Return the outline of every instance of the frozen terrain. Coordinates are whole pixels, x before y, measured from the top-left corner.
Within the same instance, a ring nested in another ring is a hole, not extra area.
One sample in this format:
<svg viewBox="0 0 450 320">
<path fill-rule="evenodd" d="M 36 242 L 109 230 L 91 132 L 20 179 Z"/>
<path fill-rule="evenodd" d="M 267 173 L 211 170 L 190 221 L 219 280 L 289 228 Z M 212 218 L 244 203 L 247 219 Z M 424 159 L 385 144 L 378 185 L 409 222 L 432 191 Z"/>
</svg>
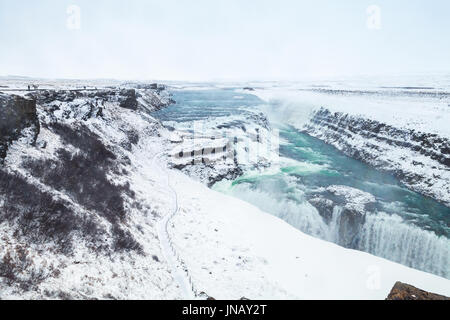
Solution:
<svg viewBox="0 0 450 320">
<path fill-rule="evenodd" d="M 0 97 L 1 151 L 0 180 L 0 299 L 160 299 L 213 298 L 322 299 L 384 299 L 397 280 L 440 294 L 450 296 L 450 281 L 364 252 L 348 249 L 307 235 L 272 212 L 267 213 L 253 205 L 207 187 L 223 180 L 224 184 L 246 176 L 249 172 L 266 173 L 271 170 L 280 170 L 279 161 L 294 164 L 297 171 L 324 169 L 319 165 L 303 164 L 287 159 L 278 159 L 277 150 L 269 143 L 277 137 L 261 110 L 249 110 L 257 101 L 237 93 L 225 93 L 221 100 L 229 103 L 230 110 L 222 114 L 211 114 L 205 117 L 204 137 L 191 137 L 190 125 L 195 117 L 179 121 L 168 106 L 181 97 L 175 93 L 172 98 L 165 86 L 138 83 L 33 81 L 41 90 L 27 90 L 28 80 L 1 82 Z M 375 197 L 366 192 L 331 184 L 323 190 L 316 190 L 315 198 L 325 197 L 326 191 L 340 199 L 344 212 L 359 212 L 369 207 Z M 240 105 L 248 103 L 237 116 L 233 110 L 238 100 Z M 317 212 L 296 210 L 297 213 L 316 213 L 320 223 L 324 221 Z M 253 159 L 249 153 L 256 149 L 264 149 Z M 218 106 L 216 112 L 223 113 L 223 106 Z"/>
<path fill-rule="evenodd" d="M 431 199 L 410 190 L 398 179 L 390 174 L 347 156 L 337 149 L 289 124 L 302 119 L 298 117 L 303 111 L 307 122 L 311 110 L 298 103 L 287 104 L 292 114 L 285 111 L 284 105 L 272 100 L 268 102 L 255 98 L 255 89 L 238 87 L 222 87 L 215 85 L 207 89 L 195 86 L 172 91 L 178 103 L 158 111 L 154 114 L 175 132 L 183 132 L 184 141 L 176 144 L 175 151 L 171 153 L 173 166 L 218 191 L 244 200 L 280 218 L 307 234 L 353 249 L 361 250 L 418 269 L 449 278 L 449 265 L 450 256 L 449 208 Z M 209 163 L 211 144 L 217 146 L 213 164 Z M 267 88 L 256 91 L 257 95 L 279 89 Z M 198 144 L 205 146 L 201 151 Z M 193 142 L 198 145 L 191 148 Z M 272 152 L 260 152 L 267 149 Z"/>
</svg>

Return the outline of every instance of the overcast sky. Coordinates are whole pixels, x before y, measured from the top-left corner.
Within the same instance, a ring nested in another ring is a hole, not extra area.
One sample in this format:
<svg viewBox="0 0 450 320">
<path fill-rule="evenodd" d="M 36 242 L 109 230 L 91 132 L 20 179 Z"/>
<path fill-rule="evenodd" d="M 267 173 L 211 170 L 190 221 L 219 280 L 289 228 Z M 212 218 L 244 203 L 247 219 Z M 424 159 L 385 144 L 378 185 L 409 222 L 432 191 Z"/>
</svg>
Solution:
<svg viewBox="0 0 450 320">
<path fill-rule="evenodd" d="M 368 74 L 439 73 L 450 71 L 450 0 L 381 0 L 377 1 L 355 0 L 338 1 L 334 0 L 285 0 L 126 0 L 0 0 L 0 75 L 21 75 L 41 77 L 186 80 L 215 80 L 220 79 L 253 80 L 292 80 L 313 77 L 326 77 Z M 381 9 L 380 20 L 366 10 L 372 4 Z M 80 8 L 80 24 L 77 24 L 76 11 L 66 12 L 71 4 Z"/>
</svg>

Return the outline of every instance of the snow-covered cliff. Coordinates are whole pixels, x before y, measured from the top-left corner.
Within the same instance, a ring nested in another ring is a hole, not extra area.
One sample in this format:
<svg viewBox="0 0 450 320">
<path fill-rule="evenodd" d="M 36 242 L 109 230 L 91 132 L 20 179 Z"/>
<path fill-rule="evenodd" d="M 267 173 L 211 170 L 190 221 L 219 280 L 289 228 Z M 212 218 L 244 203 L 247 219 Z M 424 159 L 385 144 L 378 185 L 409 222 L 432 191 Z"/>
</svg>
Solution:
<svg viewBox="0 0 450 320">
<path fill-rule="evenodd" d="M 377 168 L 391 173 L 411 189 L 442 202 L 450 207 L 450 139 L 436 134 L 396 127 L 374 120 L 341 112 L 332 112 L 324 107 L 314 112 L 310 122 L 305 125 L 304 129 L 309 134 L 331 144 L 351 157 L 360 160 Z"/>
<path fill-rule="evenodd" d="M 98 88 L 78 89 L 65 85 L 32 92 L 13 90 L 0 94 L 0 114 L 2 162 L 0 168 L 0 298 L 45 299 L 178 299 L 195 297 L 238 298 L 385 298 L 396 281 L 402 281 L 436 293 L 450 295 L 448 280 L 360 252 L 346 249 L 306 235 L 279 219 L 241 201 L 216 192 L 171 167 L 186 143 L 182 133 L 164 127 L 150 113 L 173 102 L 162 86 L 133 84 L 100 86 L 97 82 Z"/>
<path fill-rule="evenodd" d="M 162 130 L 159 123 L 147 113 L 171 102 L 167 93 L 160 89 L 104 88 L 96 90 L 79 90 L 70 87 L 33 92 L 18 91 L 1 94 L 2 164 L 0 168 L 0 298 L 178 298 L 182 295 L 172 280 L 170 271 L 163 260 L 155 226 L 164 211 L 155 199 L 164 198 L 164 192 L 157 189 L 136 167 L 133 151 L 141 143 L 149 144 L 151 139 L 158 140 Z M 136 185 L 141 179 L 148 185 L 140 191 Z M 150 198 L 146 192 L 153 189 Z"/>
</svg>

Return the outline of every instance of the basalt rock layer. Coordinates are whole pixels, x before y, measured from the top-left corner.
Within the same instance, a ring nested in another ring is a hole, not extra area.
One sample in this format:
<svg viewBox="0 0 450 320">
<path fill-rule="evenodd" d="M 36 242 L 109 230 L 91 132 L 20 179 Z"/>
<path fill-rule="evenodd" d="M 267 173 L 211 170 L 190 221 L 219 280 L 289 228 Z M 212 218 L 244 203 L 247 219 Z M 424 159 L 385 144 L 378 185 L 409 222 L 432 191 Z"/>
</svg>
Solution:
<svg viewBox="0 0 450 320">
<path fill-rule="evenodd" d="M 450 139 L 434 134 L 399 128 L 373 120 L 340 112 L 332 112 L 325 108 L 321 108 L 313 114 L 309 122 L 304 126 L 304 130 L 309 134 L 334 146 L 349 156 L 362 161 L 378 169 L 391 173 L 412 190 L 435 199 L 450 207 Z"/>
</svg>

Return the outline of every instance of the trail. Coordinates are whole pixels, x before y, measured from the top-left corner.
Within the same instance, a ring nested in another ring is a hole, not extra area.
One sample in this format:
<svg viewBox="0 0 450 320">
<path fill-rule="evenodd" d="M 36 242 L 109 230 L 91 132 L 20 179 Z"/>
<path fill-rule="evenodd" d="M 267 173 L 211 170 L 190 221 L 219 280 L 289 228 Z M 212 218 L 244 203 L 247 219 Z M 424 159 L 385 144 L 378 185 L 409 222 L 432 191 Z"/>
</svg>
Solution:
<svg viewBox="0 0 450 320">
<path fill-rule="evenodd" d="M 168 190 L 173 194 L 173 209 L 160 220 L 157 224 L 157 232 L 163 254 L 171 270 L 173 278 L 179 285 L 185 299 L 194 299 L 196 296 L 196 292 L 191 278 L 189 275 L 187 268 L 183 267 L 183 264 L 173 245 L 168 232 L 168 225 L 171 219 L 175 216 L 178 211 L 178 197 L 176 192 L 170 184 L 169 174 L 166 168 L 162 166 L 158 161 L 158 158 L 164 153 L 158 153 L 152 160 L 152 167 L 157 168 L 160 173 L 160 177 L 167 177 L 164 179 Z"/>
</svg>

